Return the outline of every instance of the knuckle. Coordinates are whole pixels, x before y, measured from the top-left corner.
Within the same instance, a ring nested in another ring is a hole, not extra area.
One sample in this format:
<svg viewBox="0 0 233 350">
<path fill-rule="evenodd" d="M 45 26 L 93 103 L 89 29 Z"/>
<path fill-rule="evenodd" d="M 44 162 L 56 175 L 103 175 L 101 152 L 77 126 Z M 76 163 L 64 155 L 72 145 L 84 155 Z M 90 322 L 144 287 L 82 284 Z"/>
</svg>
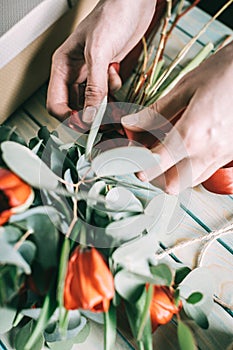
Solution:
<svg viewBox="0 0 233 350">
<path fill-rule="evenodd" d="M 96 84 L 88 84 L 86 87 L 85 94 L 85 98 L 87 99 L 98 98 L 106 95 L 107 91 L 102 87 Z"/>
</svg>

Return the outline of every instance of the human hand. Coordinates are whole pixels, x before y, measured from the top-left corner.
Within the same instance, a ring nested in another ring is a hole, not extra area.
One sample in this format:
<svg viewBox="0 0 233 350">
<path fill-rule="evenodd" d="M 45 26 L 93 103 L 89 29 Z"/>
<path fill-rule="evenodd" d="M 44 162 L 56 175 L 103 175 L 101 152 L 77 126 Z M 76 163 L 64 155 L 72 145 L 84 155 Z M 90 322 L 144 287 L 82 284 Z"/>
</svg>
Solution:
<svg viewBox="0 0 233 350">
<path fill-rule="evenodd" d="M 155 9 L 156 1 L 146 0 L 101 0 L 90 14 L 80 23 L 76 29 L 64 43 L 58 48 L 53 57 L 50 81 L 48 89 L 47 106 L 50 113 L 61 120 L 71 115 L 72 110 L 78 108 L 79 84 L 87 81 L 85 92 L 85 110 L 83 116 L 83 120 L 87 123 L 91 123 L 95 116 L 96 108 L 92 106 L 98 106 L 107 94 L 109 85 L 110 90 L 115 90 L 121 86 L 121 81 L 117 71 L 111 63 L 116 62 L 120 62 L 131 50 L 142 37 L 151 22 Z"/>
<path fill-rule="evenodd" d="M 198 68 L 188 74 L 174 87 L 172 91 L 145 110 L 143 110 L 136 114 L 123 117 L 122 122 L 124 128 L 136 134 L 145 130 L 152 130 L 156 128 L 156 123 L 161 123 L 158 113 L 162 115 L 169 120 L 181 112 L 181 117 L 159 145 L 153 148 L 151 151 L 160 155 L 160 163 L 158 167 L 138 173 L 138 177 L 143 181 L 149 181 L 163 188 L 167 193 L 176 194 L 188 187 L 196 186 L 210 177 L 215 171 L 229 162 L 233 159 L 233 144 L 232 140 L 233 122 L 233 110 L 232 106 L 233 88 L 233 42 L 203 62 Z"/>
</svg>

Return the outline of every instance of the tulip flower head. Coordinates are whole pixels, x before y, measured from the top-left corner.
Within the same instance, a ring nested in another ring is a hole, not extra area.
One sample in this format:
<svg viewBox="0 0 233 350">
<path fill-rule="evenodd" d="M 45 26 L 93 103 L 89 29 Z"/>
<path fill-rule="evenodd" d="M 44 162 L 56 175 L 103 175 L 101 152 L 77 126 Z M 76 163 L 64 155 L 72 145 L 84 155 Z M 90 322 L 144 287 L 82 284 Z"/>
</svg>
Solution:
<svg viewBox="0 0 233 350">
<path fill-rule="evenodd" d="M 34 195 L 32 188 L 22 180 L 16 175 L 10 171 L 4 168 L 0 168 L 0 225 L 2 225 L 10 219 L 11 215 L 24 210 L 31 205 L 32 201 L 33 201 Z"/>
<path fill-rule="evenodd" d="M 113 277 L 107 265 L 99 251 L 93 247 L 82 249 L 79 245 L 73 253 L 69 262 L 65 281 L 64 296 L 64 305 L 66 309 L 85 309 L 94 312 L 105 312 L 109 310 L 110 302 L 114 295 L 114 282 Z"/>
<path fill-rule="evenodd" d="M 181 307 L 181 301 L 178 306 L 175 304 L 174 295 L 172 288 L 165 286 L 155 285 L 154 287 L 153 296 L 150 308 L 150 312 L 152 328 L 153 333 L 157 328 L 160 325 L 168 323 L 172 318 L 174 314 L 176 314 L 180 311 Z"/>
</svg>

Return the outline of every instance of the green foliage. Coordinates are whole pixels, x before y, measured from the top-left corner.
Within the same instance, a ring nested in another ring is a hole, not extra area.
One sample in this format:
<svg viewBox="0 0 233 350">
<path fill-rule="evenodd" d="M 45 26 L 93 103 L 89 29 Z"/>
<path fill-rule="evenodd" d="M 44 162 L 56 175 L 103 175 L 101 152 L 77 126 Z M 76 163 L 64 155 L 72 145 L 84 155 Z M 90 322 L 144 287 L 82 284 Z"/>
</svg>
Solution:
<svg viewBox="0 0 233 350">
<path fill-rule="evenodd" d="M 180 350 L 196 350 L 197 348 L 195 342 L 194 337 L 189 327 L 183 322 L 179 320 L 178 322 L 178 326 L 177 331 Z"/>
</svg>

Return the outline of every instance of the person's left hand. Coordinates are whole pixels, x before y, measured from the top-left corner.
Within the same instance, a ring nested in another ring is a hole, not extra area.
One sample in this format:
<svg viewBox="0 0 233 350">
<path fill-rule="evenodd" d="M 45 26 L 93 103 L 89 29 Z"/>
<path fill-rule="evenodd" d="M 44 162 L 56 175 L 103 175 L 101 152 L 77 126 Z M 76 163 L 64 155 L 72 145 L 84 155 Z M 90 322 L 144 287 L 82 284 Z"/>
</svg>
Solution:
<svg viewBox="0 0 233 350">
<path fill-rule="evenodd" d="M 125 129 L 137 133 L 143 130 L 154 130 L 158 121 L 156 117 L 158 113 L 169 119 L 183 111 L 182 115 L 175 125 L 168 133 L 162 142 L 151 151 L 160 155 L 160 166 L 139 173 L 138 177 L 143 181 L 149 181 L 163 188 L 167 193 L 176 194 L 188 187 L 198 185 L 207 179 L 218 169 L 233 160 L 233 144 L 232 140 L 233 130 L 233 110 L 232 106 L 233 90 L 233 43 L 231 43 L 203 63 L 197 68 L 185 76 L 169 93 L 147 109 L 133 115 L 129 115 L 122 118 L 122 123 Z"/>
</svg>

